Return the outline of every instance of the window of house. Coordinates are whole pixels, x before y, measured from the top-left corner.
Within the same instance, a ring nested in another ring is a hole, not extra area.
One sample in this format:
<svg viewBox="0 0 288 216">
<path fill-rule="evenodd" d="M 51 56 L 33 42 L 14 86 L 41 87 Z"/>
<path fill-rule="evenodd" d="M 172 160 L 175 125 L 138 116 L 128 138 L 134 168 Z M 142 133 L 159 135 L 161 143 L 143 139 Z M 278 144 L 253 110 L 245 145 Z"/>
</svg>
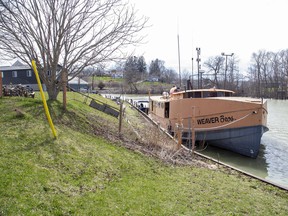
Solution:
<svg viewBox="0 0 288 216">
<path fill-rule="evenodd" d="M 17 76 L 17 71 L 12 71 L 12 77 L 16 78 Z"/>
<path fill-rule="evenodd" d="M 28 77 L 32 77 L 32 71 L 31 70 L 27 70 L 26 73 L 27 78 Z"/>
<path fill-rule="evenodd" d="M 4 73 L 2 72 L 1 71 L 2 77 L 3 78 L 4 77 Z"/>
<path fill-rule="evenodd" d="M 51 75 L 51 71 L 49 69 L 47 72 L 47 76 L 50 77 Z"/>
</svg>

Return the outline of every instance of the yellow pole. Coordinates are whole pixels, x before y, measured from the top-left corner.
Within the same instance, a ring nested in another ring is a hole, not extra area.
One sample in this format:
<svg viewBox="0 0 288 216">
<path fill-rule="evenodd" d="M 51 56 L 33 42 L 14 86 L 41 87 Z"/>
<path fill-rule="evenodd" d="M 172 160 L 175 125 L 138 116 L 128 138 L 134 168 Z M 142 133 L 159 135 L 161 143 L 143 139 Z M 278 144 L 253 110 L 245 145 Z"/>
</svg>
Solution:
<svg viewBox="0 0 288 216">
<path fill-rule="evenodd" d="M 35 60 L 32 60 L 32 67 L 34 71 L 39 88 L 40 92 L 44 107 L 46 115 L 47 118 L 51 129 L 55 139 L 56 138 L 57 138 L 56 130 L 55 129 L 51 118 L 47 104 L 45 97 L 40 80 L 37 69 L 36 65 Z"/>
</svg>

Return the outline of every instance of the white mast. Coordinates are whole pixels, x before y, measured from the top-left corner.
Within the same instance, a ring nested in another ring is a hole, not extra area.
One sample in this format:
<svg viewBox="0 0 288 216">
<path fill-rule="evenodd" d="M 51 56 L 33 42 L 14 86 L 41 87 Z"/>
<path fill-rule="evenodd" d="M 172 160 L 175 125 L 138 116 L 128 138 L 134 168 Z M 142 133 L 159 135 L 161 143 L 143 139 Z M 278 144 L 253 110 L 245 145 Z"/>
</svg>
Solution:
<svg viewBox="0 0 288 216">
<path fill-rule="evenodd" d="M 181 82 L 182 84 L 181 79 L 181 73 L 180 58 L 180 50 L 179 35 L 179 21 L 178 19 L 177 26 L 177 35 L 178 49 L 178 64 L 179 76 L 180 88 L 181 86 Z"/>
</svg>

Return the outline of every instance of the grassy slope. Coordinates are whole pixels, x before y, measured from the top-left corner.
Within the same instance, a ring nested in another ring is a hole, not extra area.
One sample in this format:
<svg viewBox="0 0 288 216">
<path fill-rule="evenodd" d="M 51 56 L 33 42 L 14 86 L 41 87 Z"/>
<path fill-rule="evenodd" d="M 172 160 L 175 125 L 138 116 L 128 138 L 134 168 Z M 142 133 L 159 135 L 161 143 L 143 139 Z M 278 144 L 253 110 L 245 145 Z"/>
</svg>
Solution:
<svg viewBox="0 0 288 216">
<path fill-rule="evenodd" d="M 100 136 L 93 135 L 104 133 L 112 136 L 117 134 L 118 126 L 117 119 L 103 114 L 87 106 L 76 95 L 70 95 L 69 103 L 67 112 L 62 112 L 59 102 L 50 103 L 50 110 L 58 135 L 58 139 L 54 140 L 44 114 L 42 103 L 38 97 L 34 99 L 20 98 L 0 98 L 0 128 L 1 132 L 0 143 L 0 215 L 166 215 L 206 215 L 210 214 L 227 215 L 285 215 L 288 210 L 288 194 L 276 188 L 238 174 L 217 169 L 213 170 L 192 166 L 174 166 L 165 164 L 158 160 L 126 149 L 118 144 L 113 144 Z M 16 116 L 15 107 L 24 112 L 24 116 Z"/>
</svg>

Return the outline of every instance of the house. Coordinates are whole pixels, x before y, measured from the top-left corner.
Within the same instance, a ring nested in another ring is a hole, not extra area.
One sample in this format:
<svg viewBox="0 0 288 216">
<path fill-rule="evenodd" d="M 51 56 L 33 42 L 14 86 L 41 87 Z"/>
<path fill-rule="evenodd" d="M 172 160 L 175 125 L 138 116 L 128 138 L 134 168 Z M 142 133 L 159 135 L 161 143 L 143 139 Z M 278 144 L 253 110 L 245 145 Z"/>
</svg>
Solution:
<svg viewBox="0 0 288 216">
<path fill-rule="evenodd" d="M 70 76 L 68 76 L 68 86 L 73 89 L 77 91 L 84 91 L 84 92 L 88 91 L 89 87 L 88 82 L 84 81 L 85 80 L 78 78 L 80 77 L 74 77 L 72 80 Z"/>
<path fill-rule="evenodd" d="M 17 61 L 11 66 L 0 66 L 0 70 L 2 73 L 2 84 L 5 85 L 11 85 L 9 84 L 16 85 L 20 84 L 23 85 L 28 86 L 34 89 L 35 90 L 39 90 L 36 78 L 34 73 L 32 69 L 29 65 L 25 65 L 18 61 Z M 47 90 L 44 84 L 43 86 L 43 90 Z"/>
<path fill-rule="evenodd" d="M 123 71 L 112 70 L 110 73 L 111 77 L 114 78 L 123 78 L 124 77 L 123 72 Z"/>
<path fill-rule="evenodd" d="M 20 85 L 28 86 L 38 91 L 39 89 L 35 74 L 33 70 L 29 65 L 25 65 L 18 61 L 17 61 L 11 66 L 0 66 L 0 70 L 2 73 L 2 84 L 4 85 L 8 85 L 12 84 L 13 85 L 17 85 L 22 84 Z M 68 81 L 68 86 L 69 86 L 77 91 L 81 89 L 81 88 L 88 89 L 88 83 L 80 78 L 80 84 L 79 82 L 79 78 L 75 77 L 71 81 L 68 76 L 69 83 Z M 46 90 L 46 86 L 42 82 L 42 87 L 45 92 Z"/>
<path fill-rule="evenodd" d="M 146 80 L 149 82 L 159 82 L 159 78 L 157 77 L 150 77 Z"/>
</svg>

